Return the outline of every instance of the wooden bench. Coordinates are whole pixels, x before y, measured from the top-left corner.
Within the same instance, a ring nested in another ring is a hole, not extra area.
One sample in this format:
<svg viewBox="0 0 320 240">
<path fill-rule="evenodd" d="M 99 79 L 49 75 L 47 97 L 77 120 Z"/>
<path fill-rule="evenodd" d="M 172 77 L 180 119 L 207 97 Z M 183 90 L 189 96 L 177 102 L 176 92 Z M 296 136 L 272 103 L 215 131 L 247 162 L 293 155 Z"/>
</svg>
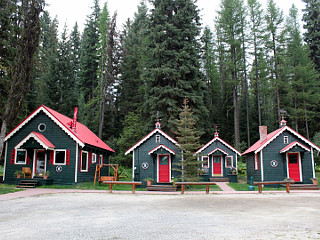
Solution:
<svg viewBox="0 0 320 240">
<path fill-rule="evenodd" d="M 25 179 L 27 174 L 28 176 L 29 174 L 29 178 L 32 178 L 32 174 L 31 169 L 30 167 L 22 167 L 22 172 L 24 176 Z"/>
<path fill-rule="evenodd" d="M 176 182 L 175 185 L 180 186 L 181 186 L 181 194 L 184 194 L 185 185 L 206 185 L 206 194 L 209 194 L 209 189 L 210 185 L 216 185 L 216 183 L 212 182 Z"/>
<path fill-rule="evenodd" d="M 290 193 L 290 184 L 292 184 L 296 182 L 294 181 L 266 181 L 262 182 L 254 182 L 253 185 L 258 185 L 259 193 L 262 193 L 262 185 L 270 185 L 281 184 L 285 184 L 286 186 L 286 192 L 289 193 Z"/>
<path fill-rule="evenodd" d="M 116 184 L 123 185 L 132 185 L 132 192 L 134 195 L 135 191 L 135 187 L 136 185 L 140 185 L 143 183 L 141 182 L 135 182 L 119 181 L 103 181 L 104 184 L 109 184 L 109 193 L 112 193 L 112 185 L 118 185 Z"/>
<path fill-rule="evenodd" d="M 105 181 L 115 181 L 116 180 L 114 176 L 101 176 L 99 180 L 99 183 L 103 182 L 102 183 Z"/>
</svg>

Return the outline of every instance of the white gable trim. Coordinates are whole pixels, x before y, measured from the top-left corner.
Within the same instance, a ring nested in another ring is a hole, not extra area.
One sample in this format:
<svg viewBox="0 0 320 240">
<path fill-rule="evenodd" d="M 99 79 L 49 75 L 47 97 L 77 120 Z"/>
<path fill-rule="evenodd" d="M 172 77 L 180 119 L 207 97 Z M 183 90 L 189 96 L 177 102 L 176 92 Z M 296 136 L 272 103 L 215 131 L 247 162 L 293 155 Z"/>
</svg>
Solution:
<svg viewBox="0 0 320 240">
<path fill-rule="evenodd" d="M 230 155 L 228 153 L 223 150 L 219 148 L 217 148 L 215 149 L 209 153 L 208 152 L 208 156 L 216 152 L 217 151 L 219 151 L 225 154 L 226 155 Z"/>
<path fill-rule="evenodd" d="M 29 116 L 23 121 L 14 129 L 5 137 L 5 141 L 7 141 L 9 139 L 24 126 L 37 115 L 38 115 L 40 111 L 42 111 L 52 120 L 68 135 L 75 141 L 83 148 L 85 144 L 77 138 L 75 134 L 71 131 L 71 129 L 66 128 L 64 125 L 42 106 L 41 106 L 36 110 Z"/>
<path fill-rule="evenodd" d="M 157 128 L 156 128 L 138 142 L 133 146 L 126 151 L 125 154 L 126 155 L 133 151 L 136 148 L 146 141 L 148 139 L 154 135 L 155 133 L 159 133 L 170 141 L 177 146 L 178 146 L 178 143 L 172 138 L 161 130 Z"/>
<path fill-rule="evenodd" d="M 31 138 L 34 138 L 44 149 L 49 150 L 54 150 L 54 148 L 49 147 L 43 142 L 32 132 L 28 135 L 28 136 L 23 139 L 19 144 L 15 146 L 15 149 L 20 149 L 21 146 L 25 143 Z"/>
<path fill-rule="evenodd" d="M 162 148 L 166 150 L 170 153 L 174 155 L 175 155 L 175 152 L 169 148 L 162 144 L 160 144 L 160 145 L 154 148 L 148 152 L 148 155 L 150 155 L 159 149 Z"/>
<path fill-rule="evenodd" d="M 289 127 L 288 126 L 284 126 L 286 127 L 283 127 L 281 131 L 280 131 L 265 143 L 256 150 L 255 149 L 255 154 L 262 150 L 265 147 L 269 144 L 281 134 L 286 130 L 287 130 L 309 145 L 314 148 L 318 151 L 320 151 L 320 148 L 314 144 L 310 141 L 305 138 L 301 135 Z"/>
<path fill-rule="evenodd" d="M 201 148 L 195 153 L 195 155 L 200 153 L 210 145 L 217 140 L 221 142 L 224 145 L 229 148 L 233 151 L 240 156 L 241 156 L 240 152 L 238 151 L 230 145 L 224 141 L 220 138 L 218 137 L 216 137 L 214 138 Z"/>
<path fill-rule="evenodd" d="M 280 153 L 284 153 L 288 151 L 293 148 L 293 147 L 297 145 L 304 149 L 305 150 L 309 152 L 310 152 L 310 149 L 300 143 L 296 141 L 292 143 L 291 142 L 291 147 L 290 145 L 284 148 L 280 151 Z"/>
</svg>

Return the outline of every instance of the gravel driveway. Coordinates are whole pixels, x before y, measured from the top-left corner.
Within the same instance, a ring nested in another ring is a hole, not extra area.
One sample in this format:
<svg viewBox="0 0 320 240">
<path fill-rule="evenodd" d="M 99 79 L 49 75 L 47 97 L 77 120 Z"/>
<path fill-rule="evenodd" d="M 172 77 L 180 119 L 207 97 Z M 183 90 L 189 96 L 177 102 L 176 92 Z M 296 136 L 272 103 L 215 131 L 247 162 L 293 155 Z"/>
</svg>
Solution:
<svg viewBox="0 0 320 240">
<path fill-rule="evenodd" d="M 320 239 L 320 194 L 292 194 L 228 195 L 146 195 L 91 193 L 64 193 L 62 194 L 52 194 L 2 201 L 0 208 L 0 239 L 48 239 L 182 239 Z"/>
</svg>

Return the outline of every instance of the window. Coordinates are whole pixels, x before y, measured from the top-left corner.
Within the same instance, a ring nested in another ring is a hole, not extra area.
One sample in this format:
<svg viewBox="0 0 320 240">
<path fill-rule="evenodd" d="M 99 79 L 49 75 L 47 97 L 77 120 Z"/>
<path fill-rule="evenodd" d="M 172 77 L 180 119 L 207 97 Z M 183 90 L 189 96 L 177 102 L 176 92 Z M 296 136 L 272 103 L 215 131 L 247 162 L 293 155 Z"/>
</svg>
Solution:
<svg viewBox="0 0 320 240">
<path fill-rule="evenodd" d="M 55 150 L 54 161 L 54 165 L 66 165 L 66 150 Z"/>
<path fill-rule="evenodd" d="M 87 172 L 88 170 L 88 152 L 84 151 L 82 151 L 81 160 L 81 172 Z"/>
<path fill-rule="evenodd" d="M 103 155 L 101 153 L 99 156 L 99 164 L 102 165 L 103 163 Z"/>
<path fill-rule="evenodd" d="M 92 163 L 96 163 L 96 154 L 94 153 L 92 153 L 92 157 L 91 161 Z"/>
<path fill-rule="evenodd" d="M 230 167 L 229 168 L 233 167 L 233 156 L 227 156 L 226 159 L 226 167 Z"/>
<path fill-rule="evenodd" d="M 156 135 L 156 143 L 160 143 L 160 135 Z"/>
<path fill-rule="evenodd" d="M 16 153 L 15 164 L 26 164 L 27 157 L 27 153 L 26 150 L 25 150 L 20 149 L 16 150 Z"/>
<path fill-rule="evenodd" d="M 46 129 L 46 125 L 44 123 L 40 123 L 38 126 L 38 129 L 40 132 L 44 132 Z"/>
<path fill-rule="evenodd" d="M 259 170 L 259 157 L 260 153 L 258 153 L 255 155 L 254 168 L 255 170 Z"/>
<path fill-rule="evenodd" d="M 288 144 L 289 142 L 288 136 L 284 136 L 284 144 Z"/>
<path fill-rule="evenodd" d="M 202 170 L 204 174 L 207 174 L 209 169 L 209 157 L 207 156 L 203 156 L 202 159 Z"/>
</svg>

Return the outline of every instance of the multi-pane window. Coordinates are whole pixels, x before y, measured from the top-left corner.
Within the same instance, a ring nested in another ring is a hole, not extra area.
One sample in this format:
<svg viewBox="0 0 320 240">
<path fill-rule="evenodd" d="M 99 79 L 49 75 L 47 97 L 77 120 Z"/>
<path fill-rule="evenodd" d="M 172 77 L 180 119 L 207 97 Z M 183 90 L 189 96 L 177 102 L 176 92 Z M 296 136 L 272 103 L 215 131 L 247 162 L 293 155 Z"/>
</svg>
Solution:
<svg viewBox="0 0 320 240">
<path fill-rule="evenodd" d="M 16 150 L 16 153 L 15 164 L 26 164 L 27 157 L 27 153 L 26 150 L 25 150 L 20 149 Z"/>
<path fill-rule="evenodd" d="M 156 135 L 156 143 L 160 143 L 160 135 Z"/>
<path fill-rule="evenodd" d="M 202 170 L 204 174 L 207 174 L 209 169 L 209 157 L 207 156 L 203 156 L 202 159 Z"/>
<path fill-rule="evenodd" d="M 92 163 L 96 163 L 96 154 L 94 153 L 92 153 L 92 157 L 91 161 Z"/>
<path fill-rule="evenodd" d="M 259 170 L 259 165 L 260 153 L 257 153 L 255 156 L 254 166 L 255 170 Z"/>
<path fill-rule="evenodd" d="M 284 144 L 288 144 L 289 142 L 288 136 L 284 136 Z"/>
<path fill-rule="evenodd" d="M 226 167 L 231 167 L 229 168 L 233 167 L 233 157 L 231 156 L 227 156 L 226 159 Z"/>
</svg>

